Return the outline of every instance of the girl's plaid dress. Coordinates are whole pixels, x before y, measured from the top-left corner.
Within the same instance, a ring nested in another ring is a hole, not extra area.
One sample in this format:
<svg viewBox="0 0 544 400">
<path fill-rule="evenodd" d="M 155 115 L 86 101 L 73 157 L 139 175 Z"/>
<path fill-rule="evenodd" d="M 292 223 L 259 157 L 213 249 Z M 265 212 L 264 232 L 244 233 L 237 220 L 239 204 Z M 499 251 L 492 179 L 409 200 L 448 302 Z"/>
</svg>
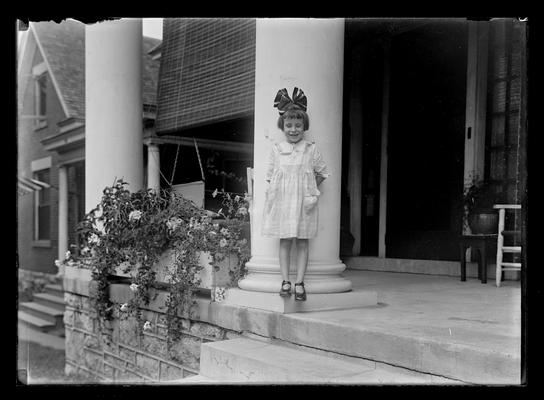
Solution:
<svg viewBox="0 0 544 400">
<path fill-rule="evenodd" d="M 270 182 L 266 192 L 262 228 L 261 234 L 266 237 L 281 238 L 290 238 L 294 237 L 307 239 L 315 237 L 317 233 L 318 215 L 318 209 L 317 204 L 320 194 L 316 184 L 316 174 L 325 178 L 329 176 L 326 165 L 321 154 L 314 143 L 302 139 L 294 145 L 285 141 L 273 145 L 267 160 L 265 179 Z"/>
</svg>

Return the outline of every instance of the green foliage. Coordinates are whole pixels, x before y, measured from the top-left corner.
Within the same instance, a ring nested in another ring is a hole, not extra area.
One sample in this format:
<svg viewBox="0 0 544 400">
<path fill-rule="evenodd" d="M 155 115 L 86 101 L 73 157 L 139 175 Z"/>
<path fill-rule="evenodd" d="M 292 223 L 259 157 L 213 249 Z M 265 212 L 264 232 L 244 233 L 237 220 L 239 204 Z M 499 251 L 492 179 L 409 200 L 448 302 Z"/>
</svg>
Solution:
<svg viewBox="0 0 544 400">
<path fill-rule="evenodd" d="M 148 329 L 151 324 L 143 319 L 141 307 L 149 304 L 152 288 L 157 287 L 156 272 L 152 269 L 167 250 L 174 254 L 173 263 L 166 266 L 168 273 L 168 294 L 166 304 L 167 327 L 169 340 L 178 339 L 181 332 L 181 319 L 193 316 L 196 294 L 200 283 L 198 277 L 202 266 L 199 262 L 200 252 L 209 252 L 214 267 L 218 268 L 221 261 L 226 257 L 235 254 L 238 258 L 238 266 L 232 274 L 230 285 L 234 286 L 245 273 L 245 265 L 250 255 L 248 240 L 242 237 L 243 229 L 247 222 L 246 216 L 234 211 L 227 214 L 221 225 L 210 218 L 210 213 L 179 195 L 169 191 L 142 190 L 131 193 L 126 187 L 127 183 L 118 179 L 113 186 L 104 188 L 101 202 L 85 218 L 76 228 L 83 240 L 80 261 L 90 266 L 97 289 L 91 299 L 102 326 L 118 312 L 121 317 L 138 316 L 143 329 Z M 131 276 L 132 299 L 119 307 L 110 301 L 108 290 L 111 277 L 119 267 Z"/>
</svg>

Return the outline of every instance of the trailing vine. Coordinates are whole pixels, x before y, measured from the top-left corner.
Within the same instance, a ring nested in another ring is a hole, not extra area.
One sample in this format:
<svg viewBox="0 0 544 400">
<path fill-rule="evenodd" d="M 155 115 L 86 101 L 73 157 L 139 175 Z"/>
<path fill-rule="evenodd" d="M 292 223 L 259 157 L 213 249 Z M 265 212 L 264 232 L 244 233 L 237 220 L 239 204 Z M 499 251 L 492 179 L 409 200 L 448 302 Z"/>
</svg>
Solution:
<svg viewBox="0 0 544 400">
<path fill-rule="evenodd" d="M 84 220 L 78 224 L 77 231 L 83 238 L 79 261 L 90 266 L 96 289 L 91 292 L 90 300 L 102 328 L 118 314 L 121 318 L 137 316 L 142 331 L 151 328 L 151 323 L 143 318 L 142 307 L 150 305 L 152 291 L 160 286 L 161 282 L 157 282 L 157 265 L 163 256 L 170 254 L 170 262 L 164 267 L 168 293 L 165 305 L 166 322 L 169 342 L 181 337 L 181 319 L 194 317 L 195 296 L 200 286 L 199 274 L 203 267 L 200 259 L 204 253 L 210 254 L 214 269 L 221 268 L 223 260 L 230 256 L 237 256 L 237 267 L 229 269 L 230 279 L 229 286 L 235 286 L 245 273 L 245 265 L 250 255 L 247 229 L 249 217 L 247 213 L 247 198 L 221 191 L 224 206 L 217 214 L 206 211 L 180 195 L 167 190 L 142 190 L 131 193 L 126 187 L 128 183 L 117 179 L 113 186 L 104 188 L 101 202 L 85 216 Z M 129 303 L 115 304 L 109 298 L 110 279 L 120 269 L 131 277 L 130 288 L 133 295 Z M 212 215 L 223 217 L 220 221 L 212 219 Z"/>
</svg>

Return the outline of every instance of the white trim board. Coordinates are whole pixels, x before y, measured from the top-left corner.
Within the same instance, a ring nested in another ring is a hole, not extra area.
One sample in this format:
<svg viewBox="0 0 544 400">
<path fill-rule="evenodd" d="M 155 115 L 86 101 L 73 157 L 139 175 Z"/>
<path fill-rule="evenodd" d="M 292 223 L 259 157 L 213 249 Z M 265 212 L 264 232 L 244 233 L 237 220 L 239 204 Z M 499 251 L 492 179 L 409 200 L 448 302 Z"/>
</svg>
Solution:
<svg viewBox="0 0 544 400">
<path fill-rule="evenodd" d="M 51 168 L 52 164 L 52 158 L 53 157 L 50 156 L 35 160 L 34 159 L 31 163 L 31 171 L 33 172 L 46 169 Z"/>
</svg>

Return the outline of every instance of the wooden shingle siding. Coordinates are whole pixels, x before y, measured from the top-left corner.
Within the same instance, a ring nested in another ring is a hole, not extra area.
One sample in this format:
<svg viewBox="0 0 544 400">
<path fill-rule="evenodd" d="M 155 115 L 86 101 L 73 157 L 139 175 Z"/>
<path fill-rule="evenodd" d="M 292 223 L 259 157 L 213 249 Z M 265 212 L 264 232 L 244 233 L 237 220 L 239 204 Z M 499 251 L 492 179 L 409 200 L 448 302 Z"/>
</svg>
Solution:
<svg viewBox="0 0 544 400">
<path fill-rule="evenodd" d="M 68 116 L 83 120 L 85 116 L 85 24 L 72 19 L 66 19 L 61 23 L 49 22 L 33 22 L 33 27 L 37 34 L 55 78 L 59 86 L 60 94 L 68 109 Z M 156 105 L 156 95 L 159 65 L 159 61 L 154 59 L 147 53 L 157 46 L 161 41 L 155 38 L 143 37 L 142 44 L 142 56 L 143 60 L 142 67 L 142 101 L 144 105 Z"/>
<path fill-rule="evenodd" d="M 255 36 L 255 19 L 165 19 L 158 93 L 158 111 L 156 129 L 159 134 L 165 134 L 189 127 L 251 115 L 254 106 Z"/>
</svg>

